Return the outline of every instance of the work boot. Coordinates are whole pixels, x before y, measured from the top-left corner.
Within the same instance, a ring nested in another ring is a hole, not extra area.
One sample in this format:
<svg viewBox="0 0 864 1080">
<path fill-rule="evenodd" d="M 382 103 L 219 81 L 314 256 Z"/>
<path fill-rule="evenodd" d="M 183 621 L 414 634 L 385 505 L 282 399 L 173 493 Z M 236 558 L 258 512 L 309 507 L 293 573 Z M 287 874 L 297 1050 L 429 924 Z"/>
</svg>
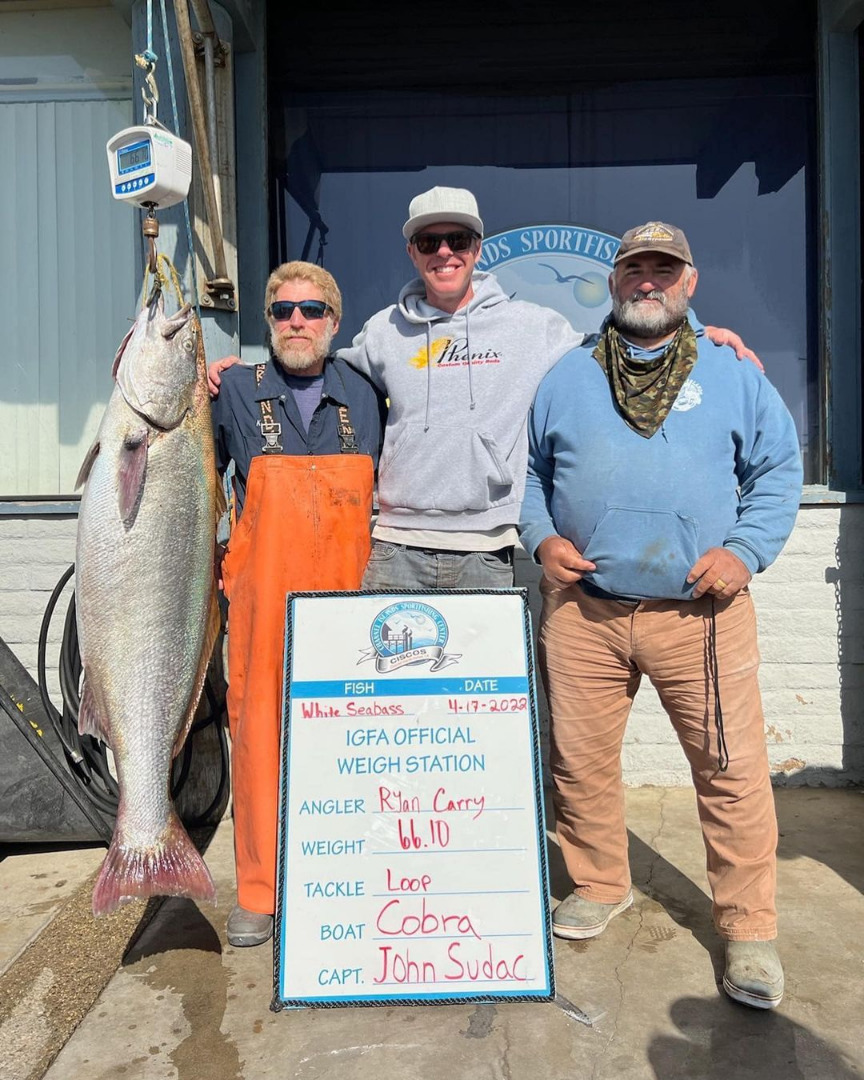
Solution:
<svg viewBox="0 0 864 1080">
<path fill-rule="evenodd" d="M 775 1008 L 782 999 L 784 988 L 784 976 L 782 966 L 773 941 L 726 941 L 726 966 L 723 982 L 724 991 L 734 1000 L 752 1007 L 766 1009 Z"/>
<path fill-rule="evenodd" d="M 619 903 L 603 903 L 587 900 L 574 892 L 557 906 L 552 916 L 552 929 L 556 936 L 568 939 L 586 939 L 595 937 L 602 933 L 611 919 L 631 906 L 633 902 L 632 891 Z"/>
<path fill-rule="evenodd" d="M 235 905 L 231 912 L 227 921 L 227 937 L 230 944 L 239 947 L 257 946 L 264 943 L 271 938 L 273 931 L 273 916 L 254 912 L 245 909 L 239 905 Z"/>
</svg>

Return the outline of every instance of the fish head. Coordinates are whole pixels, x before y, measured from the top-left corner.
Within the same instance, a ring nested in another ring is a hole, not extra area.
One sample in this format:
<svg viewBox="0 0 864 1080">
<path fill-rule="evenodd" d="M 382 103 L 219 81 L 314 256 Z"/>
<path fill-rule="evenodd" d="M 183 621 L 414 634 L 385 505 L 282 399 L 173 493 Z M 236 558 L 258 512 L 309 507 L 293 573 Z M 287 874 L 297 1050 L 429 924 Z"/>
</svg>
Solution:
<svg viewBox="0 0 864 1080">
<path fill-rule="evenodd" d="M 164 430 L 176 427 L 193 405 L 199 373 L 200 326 L 188 303 L 171 316 L 166 316 L 161 293 L 157 292 L 148 304 L 143 307 L 115 359 L 115 378 L 124 398 L 131 408 L 155 427 Z"/>
</svg>

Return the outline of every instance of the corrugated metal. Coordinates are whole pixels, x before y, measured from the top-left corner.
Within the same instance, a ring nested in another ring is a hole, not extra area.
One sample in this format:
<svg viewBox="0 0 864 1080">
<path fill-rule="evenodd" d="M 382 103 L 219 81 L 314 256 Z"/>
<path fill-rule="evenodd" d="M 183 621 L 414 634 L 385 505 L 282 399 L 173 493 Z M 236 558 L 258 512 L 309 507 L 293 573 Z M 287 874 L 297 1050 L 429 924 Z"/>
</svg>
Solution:
<svg viewBox="0 0 864 1080">
<path fill-rule="evenodd" d="M 134 313 L 140 276 L 135 253 L 138 214 L 111 199 L 105 151 L 107 138 L 132 122 L 132 102 L 108 100 L 0 104 L 0 146 L 4 147 L 4 165 L 0 170 L 0 337 L 4 356 L 0 386 L 0 497 L 70 493 L 82 459 L 92 439 L 111 389 L 111 365 L 116 348 Z"/>
</svg>

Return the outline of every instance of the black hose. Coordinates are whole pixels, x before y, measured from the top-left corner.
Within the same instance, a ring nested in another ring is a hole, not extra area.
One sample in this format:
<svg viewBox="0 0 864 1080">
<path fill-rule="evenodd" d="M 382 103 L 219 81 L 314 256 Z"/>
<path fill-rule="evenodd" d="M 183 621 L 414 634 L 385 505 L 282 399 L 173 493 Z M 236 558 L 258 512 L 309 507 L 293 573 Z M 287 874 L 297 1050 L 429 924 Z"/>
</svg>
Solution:
<svg viewBox="0 0 864 1080">
<path fill-rule="evenodd" d="M 105 747 L 99 740 L 89 735 L 81 736 L 78 731 L 78 716 L 80 705 L 81 666 L 74 591 L 67 607 L 58 666 L 59 685 L 63 704 L 62 712 L 57 709 L 49 697 L 46 678 L 48 633 L 59 598 L 74 572 L 74 563 L 63 574 L 52 593 L 43 616 L 38 643 L 37 673 L 40 696 L 62 746 L 69 770 L 93 806 L 110 817 L 116 817 L 119 799 L 118 785 L 109 768 Z M 229 777 L 229 761 L 224 709 L 209 676 L 204 684 L 209 711 L 193 724 L 182 750 L 173 763 L 171 797 L 176 799 L 187 780 L 191 767 L 194 735 L 213 723 L 217 724 L 220 752 L 220 775 L 216 793 L 209 806 L 200 814 L 185 820 L 187 827 L 193 828 L 207 823 L 225 798 Z"/>
</svg>

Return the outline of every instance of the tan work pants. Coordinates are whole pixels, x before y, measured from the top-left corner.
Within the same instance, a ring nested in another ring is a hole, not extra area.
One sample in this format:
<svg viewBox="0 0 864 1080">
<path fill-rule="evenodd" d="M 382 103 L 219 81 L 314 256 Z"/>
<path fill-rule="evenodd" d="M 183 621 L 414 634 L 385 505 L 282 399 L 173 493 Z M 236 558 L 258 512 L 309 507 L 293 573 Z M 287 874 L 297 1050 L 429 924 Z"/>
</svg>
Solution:
<svg viewBox="0 0 864 1080">
<path fill-rule="evenodd" d="M 754 613 L 749 591 L 715 604 L 718 681 L 729 763 L 727 771 L 720 772 L 709 634 L 711 601 L 707 596 L 693 602 L 643 601 L 635 605 L 589 596 L 578 585 L 556 591 L 543 579 L 544 604 L 540 627 L 540 659 L 552 717 L 552 767 L 558 835 L 565 862 L 578 894 L 596 902 L 615 903 L 626 897 L 630 884 L 620 757 L 626 722 L 643 673 L 650 677 L 672 722 L 691 767 L 705 846 L 715 925 L 721 937 L 731 940 L 767 940 L 776 936 L 775 886 L 777 829 L 757 675 L 759 661 Z"/>
</svg>

